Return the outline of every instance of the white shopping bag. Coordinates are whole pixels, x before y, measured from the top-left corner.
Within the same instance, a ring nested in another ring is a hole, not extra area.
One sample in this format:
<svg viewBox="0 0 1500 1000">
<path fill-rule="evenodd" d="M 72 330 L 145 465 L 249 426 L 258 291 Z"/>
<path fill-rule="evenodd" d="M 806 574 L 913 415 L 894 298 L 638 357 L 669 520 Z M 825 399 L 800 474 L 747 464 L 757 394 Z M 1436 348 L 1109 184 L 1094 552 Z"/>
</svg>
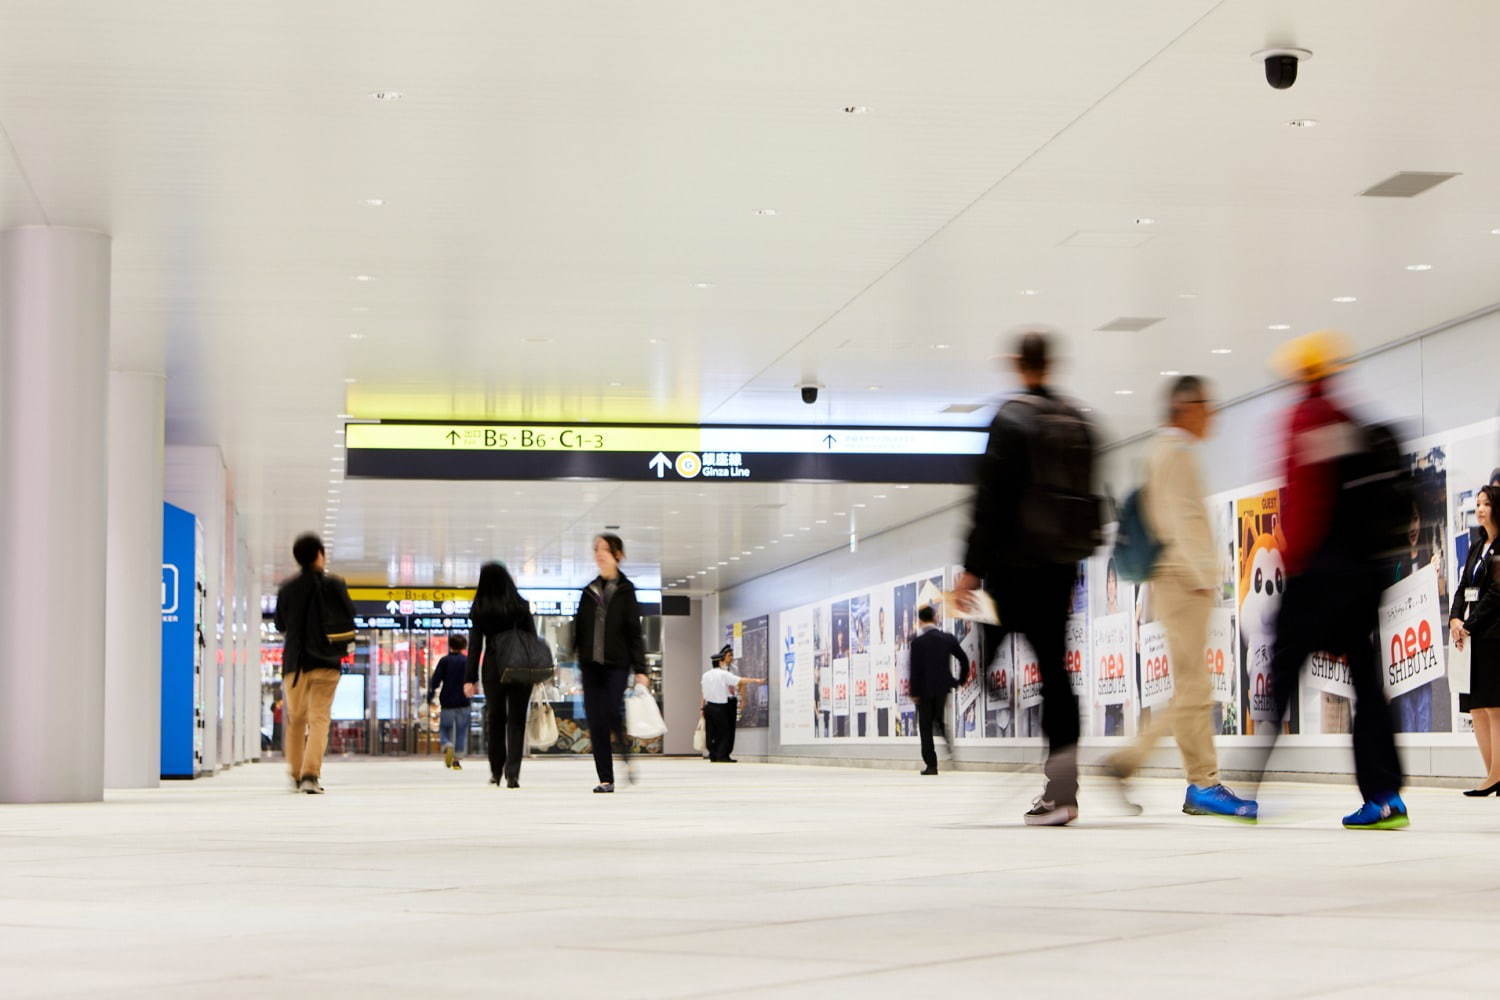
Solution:
<svg viewBox="0 0 1500 1000">
<path fill-rule="evenodd" d="M 627 696 L 625 702 L 626 732 L 632 737 L 639 739 L 652 739 L 667 733 L 667 728 L 655 700 L 651 693 L 644 686 L 635 686 Z"/>
</svg>

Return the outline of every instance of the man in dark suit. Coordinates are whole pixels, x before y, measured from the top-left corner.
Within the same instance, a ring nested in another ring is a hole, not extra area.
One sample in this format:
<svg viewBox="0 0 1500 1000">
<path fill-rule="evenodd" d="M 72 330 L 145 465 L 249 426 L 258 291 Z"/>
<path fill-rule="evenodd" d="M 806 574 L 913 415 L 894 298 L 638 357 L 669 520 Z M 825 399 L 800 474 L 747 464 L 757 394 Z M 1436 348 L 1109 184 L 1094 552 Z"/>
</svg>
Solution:
<svg viewBox="0 0 1500 1000">
<path fill-rule="evenodd" d="M 949 659 L 957 659 L 960 665 L 960 678 L 969 671 L 970 662 L 956 637 L 937 628 L 934 608 L 925 605 L 918 611 L 919 631 L 910 643 L 910 693 L 917 709 L 922 754 L 925 768 L 920 774 L 937 775 L 937 759 L 933 737 L 934 727 L 941 727 L 952 751 L 952 741 L 946 725 L 946 704 L 950 692 L 962 682 L 952 674 Z"/>
</svg>

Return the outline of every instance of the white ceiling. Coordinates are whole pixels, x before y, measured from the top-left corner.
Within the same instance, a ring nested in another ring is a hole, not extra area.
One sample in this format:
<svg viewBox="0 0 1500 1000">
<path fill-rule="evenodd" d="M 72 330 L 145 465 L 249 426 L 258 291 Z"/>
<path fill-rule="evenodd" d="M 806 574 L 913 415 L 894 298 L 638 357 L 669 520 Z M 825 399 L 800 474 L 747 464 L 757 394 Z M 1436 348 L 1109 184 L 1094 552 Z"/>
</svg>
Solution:
<svg viewBox="0 0 1500 1000">
<path fill-rule="evenodd" d="M 115 235 L 114 361 L 167 368 L 170 441 L 221 445 L 264 576 L 284 565 L 288 538 L 323 521 L 339 416 L 981 424 L 983 417 L 938 414 L 950 402 L 985 402 L 1005 386 L 989 362 L 1003 330 L 1040 319 L 1064 331 L 1069 361 L 1059 380 L 1094 405 L 1113 435 L 1132 434 L 1152 421 L 1162 369 L 1208 371 L 1228 397 L 1266 383 L 1265 354 L 1284 333 L 1336 323 L 1370 347 L 1500 300 L 1500 129 L 1485 108 L 1500 102 L 1500 4 L 1458 0 L 1384 2 L 1223 0 L 740 3 L 255 2 L 0 2 L 0 226 L 45 222 L 98 227 Z M 501 516 L 507 486 L 357 482 L 341 493 L 334 556 L 353 577 L 384 582 L 393 564 L 440 583 L 467 583 L 466 546 L 559 575 L 597 522 L 637 524 L 673 580 L 849 504 L 865 488 L 737 487 L 665 500 L 657 487 L 534 486 Z M 1356 193 L 1399 170 L 1461 171 L 1462 176 L 1411 201 L 1360 199 Z M 1315 50 L 1292 91 L 1272 92 L 1249 53 L 1282 42 Z M 888 508 L 902 518 L 953 502 L 955 490 L 912 489 Z M 1093 332 L 1117 315 L 1165 318 L 1141 334 Z M 1146 241 L 1131 248 L 1063 246 L 1075 232 Z M 805 376 L 829 386 L 817 407 L 802 406 L 791 386 Z M 725 566 L 717 587 L 787 560 L 765 555 L 765 567 Z M 381 88 L 405 93 L 398 103 L 371 99 Z"/>
</svg>

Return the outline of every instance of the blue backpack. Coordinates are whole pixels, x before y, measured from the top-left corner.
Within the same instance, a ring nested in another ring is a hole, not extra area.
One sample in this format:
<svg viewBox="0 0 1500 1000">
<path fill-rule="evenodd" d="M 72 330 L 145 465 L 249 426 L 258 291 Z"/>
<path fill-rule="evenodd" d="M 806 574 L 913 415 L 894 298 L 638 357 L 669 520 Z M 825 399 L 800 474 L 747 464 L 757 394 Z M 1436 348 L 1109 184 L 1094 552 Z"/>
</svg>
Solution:
<svg viewBox="0 0 1500 1000">
<path fill-rule="evenodd" d="M 1116 536 L 1114 542 L 1113 557 L 1118 575 L 1129 582 L 1144 583 L 1149 579 L 1164 546 L 1147 527 L 1143 506 L 1143 487 L 1138 487 L 1127 495 L 1118 512 Z"/>
</svg>

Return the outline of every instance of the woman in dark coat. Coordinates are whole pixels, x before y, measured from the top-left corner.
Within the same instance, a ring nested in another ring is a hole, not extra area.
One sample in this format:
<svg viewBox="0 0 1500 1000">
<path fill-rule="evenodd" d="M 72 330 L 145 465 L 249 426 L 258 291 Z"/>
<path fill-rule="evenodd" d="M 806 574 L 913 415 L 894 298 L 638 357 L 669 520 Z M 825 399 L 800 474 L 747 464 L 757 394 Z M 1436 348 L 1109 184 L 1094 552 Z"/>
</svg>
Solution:
<svg viewBox="0 0 1500 1000">
<path fill-rule="evenodd" d="M 482 678 L 486 702 L 486 731 L 491 774 L 490 783 L 498 786 L 503 778 L 508 788 L 519 788 L 519 772 L 525 749 L 525 726 L 533 684 L 500 683 L 501 669 L 494 656 L 486 654 L 502 634 L 513 629 L 523 629 L 535 634 L 535 624 L 528 603 L 523 599 L 506 567 L 501 562 L 491 562 L 482 566 L 470 614 L 472 624 L 465 689 L 469 697 L 475 694 L 475 682 Z"/>
<path fill-rule="evenodd" d="M 624 725 L 624 695 L 633 671 L 638 685 L 649 687 L 640 612 L 634 585 L 618 568 L 625 554 L 622 540 L 614 534 L 601 534 L 594 539 L 594 558 L 600 574 L 582 590 L 574 625 L 575 649 L 582 676 L 584 704 L 599 784 L 593 792 L 610 794 L 615 790 L 611 740 L 617 735 L 621 740 L 629 779 L 634 780 Z"/>
<path fill-rule="evenodd" d="M 1476 502 L 1476 517 L 1481 533 L 1472 543 L 1451 607 L 1450 636 L 1456 648 L 1470 650 L 1470 671 L 1469 692 L 1460 695 L 1460 710 L 1470 712 L 1487 775 L 1478 787 L 1464 792 L 1472 798 L 1500 793 L 1500 554 L 1497 550 L 1497 540 L 1500 536 L 1500 487 L 1488 484 L 1480 489 Z"/>
</svg>

